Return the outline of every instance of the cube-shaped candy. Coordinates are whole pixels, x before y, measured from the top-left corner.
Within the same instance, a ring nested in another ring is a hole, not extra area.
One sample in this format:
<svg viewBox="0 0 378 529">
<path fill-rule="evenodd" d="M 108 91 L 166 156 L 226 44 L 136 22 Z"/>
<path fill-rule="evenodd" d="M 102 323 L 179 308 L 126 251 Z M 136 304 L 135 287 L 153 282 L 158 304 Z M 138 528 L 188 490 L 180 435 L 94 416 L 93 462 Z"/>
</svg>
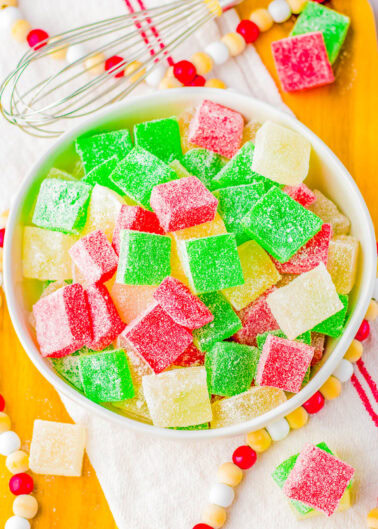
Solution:
<svg viewBox="0 0 378 529">
<path fill-rule="evenodd" d="M 93 189 L 88 209 L 86 224 L 85 225 L 81 235 L 85 235 L 94 231 L 100 229 L 104 232 L 109 242 L 111 242 L 118 215 L 123 204 L 125 203 L 121 196 L 109 188 L 100 185 L 96 185 Z"/>
<path fill-rule="evenodd" d="M 212 415 L 206 380 L 206 371 L 204 367 L 200 366 L 183 369 L 176 369 L 157 375 L 143 376 L 143 385 L 144 393 L 154 426 L 167 427 L 182 427 L 200 424 L 211 420 Z"/>
<path fill-rule="evenodd" d="M 189 279 L 192 290 L 197 293 L 213 292 L 219 290 L 238 285 L 242 285 L 244 281 L 242 269 L 239 256 L 237 250 L 236 241 L 234 233 L 188 240 L 179 242 L 179 251 L 185 272 Z"/>
<path fill-rule="evenodd" d="M 126 285 L 115 282 L 110 290 L 110 294 L 116 307 L 117 311 L 123 322 L 128 324 L 143 312 L 152 303 L 154 299 L 153 295 L 157 287 L 149 285 Z"/>
<path fill-rule="evenodd" d="M 179 178 L 188 177 L 192 175 L 188 172 L 188 171 L 182 164 L 179 160 L 174 160 L 168 163 L 168 165 L 175 171 L 177 177 Z"/>
<path fill-rule="evenodd" d="M 156 303 L 153 303 L 137 318 L 129 324 L 121 336 L 121 343 L 125 343 L 136 350 L 147 362 L 151 367 L 155 373 L 159 373 L 172 364 L 187 348 L 192 343 L 193 339 L 191 334 L 188 330 L 174 322 L 170 316 Z"/>
<path fill-rule="evenodd" d="M 214 320 L 201 328 L 193 331 L 194 344 L 202 351 L 209 351 L 215 342 L 219 342 L 228 338 L 238 331 L 241 327 L 241 322 L 229 303 L 221 293 L 217 292 L 199 295 L 200 300 L 206 305 L 214 317 Z"/>
<path fill-rule="evenodd" d="M 273 55 L 279 78 L 284 91 L 290 92 L 318 87 L 334 82 L 334 76 L 327 52 L 323 36 L 321 32 L 314 32 L 286 38 L 273 42 L 272 47 Z"/>
<path fill-rule="evenodd" d="M 281 184 L 290 185 L 298 185 L 305 179 L 308 173 L 311 148 L 310 142 L 300 134 L 274 122 L 266 121 L 256 134 L 255 149 L 252 164 L 252 170 Z"/>
<path fill-rule="evenodd" d="M 128 230 L 159 234 L 164 235 L 164 232 L 155 213 L 138 206 L 122 205 L 118 216 L 113 234 L 112 244 L 117 254 L 119 255 L 120 249 L 120 234 L 121 230 Z"/>
<path fill-rule="evenodd" d="M 241 423 L 262 415 L 273 409 L 286 401 L 285 393 L 279 389 L 271 387 L 262 386 L 260 387 L 254 387 L 243 393 L 229 398 L 215 401 L 212 405 L 213 418 L 211 422 L 211 428 L 218 428 Z"/>
<path fill-rule="evenodd" d="M 183 153 L 187 152 L 191 149 L 195 148 L 195 145 L 190 143 L 189 138 L 188 140 L 190 124 L 194 116 L 196 111 L 195 107 L 189 107 L 179 114 L 178 119 L 180 131 L 182 148 Z"/>
<path fill-rule="evenodd" d="M 321 193 L 319 190 L 314 190 L 315 197 L 315 201 L 308 206 L 310 210 L 323 220 L 323 222 L 331 224 L 333 231 L 334 235 L 346 234 L 350 231 L 350 222 L 348 218 L 340 212 L 335 204 Z"/>
<path fill-rule="evenodd" d="M 177 243 L 175 238 L 173 234 L 168 234 L 171 240 L 171 254 L 170 261 L 171 271 L 171 275 L 180 281 L 187 286 L 189 286 L 189 281 L 185 273 L 178 251 Z M 185 229 L 181 231 L 186 231 Z"/>
<path fill-rule="evenodd" d="M 290 34 L 295 35 L 307 34 L 311 32 L 322 32 L 326 48 L 330 62 L 333 63 L 336 59 L 346 36 L 349 27 L 350 21 L 349 17 L 343 15 L 316 2 L 308 2 L 305 6 L 298 18 Z"/>
<path fill-rule="evenodd" d="M 159 185 L 154 187 L 151 194 L 150 204 L 157 216 L 161 225 L 166 232 L 180 230 L 188 228 L 214 220 L 218 203 L 217 199 L 213 195 L 198 178 L 192 176 Z"/>
<path fill-rule="evenodd" d="M 80 391 L 83 391 L 83 388 L 80 375 L 79 362 L 79 356 L 86 354 L 91 354 L 92 351 L 86 347 L 64 357 L 58 358 L 52 358 L 51 361 L 55 369 L 61 376 L 67 380 Z"/>
<path fill-rule="evenodd" d="M 72 278 L 72 265 L 68 251 L 75 244 L 77 237 L 35 227 L 25 226 L 23 237 L 23 253 L 22 264 L 24 277 L 36 279 L 43 281 L 48 280 L 62 280 Z"/>
<path fill-rule="evenodd" d="M 205 353 L 201 351 L 192 343 L 174 362 L 174 366 L 187 367 L 192 367 L 197 366 L 204 365 L 205 359 Z"/>
<path fill-rule="evenodd" d="M 82 160 L 86 174 L 104 162 L 114 157 L 119 161 L 123 159 L 133 147 L 130 132 L 126 129 L 121 130 L 115 130 L 89 136 L 87 135 L 81 136 L 75 140 L 75 148 Z"/>
<path fill-rule="evenodd" d="M 195 115 L 190 124 L 188 141 L 189 142 L 217 153 L 228 158 L 232 158 L 236 153 L 240 146 L 242 138 L 244 123 L 243 117 L 238 112 L 208 100 L 204 100 L 197 109 Z"/>
<path fill-rule="evenodd" d="M 225 289 L 223 293 L 236 310 L 240 310 L 255 300 L 268 289 L 278 282 L 281 277 L 272 261 L 268 255 L 256 241 L 248 241 L 238 247 L 238 252 L 242 268 L 244 280 L 244 284 Z"/>
<path fill-rule="evenodd" d="M 86 296 L 83 288 L 79 283 L 66 286 L 47 296 L 40 299 L 33 307 L 33 314 L 35 318 L 37 339 L 43 357 L 61 357 L 76 351 L 91 342 L 92 338 L 92 329 Z"/>
<path fill-rule="evenodd" d="M 261 126 L 262 124 L 261 122 L 254 119 L 251 119 L 245 126 L 244 125 L 242 142 L 243 146 L 246 142 L 250 141 L 254 142 L 255 140 L 256 134 L 258 130 Z"/>
<path fill-rule="evenodd" d="M 196 296 L 194 296 L 186 286 L 175 278 L 168 276 L 162 282 L 153 295 L 155 299 L 166 313 L 178 324 L 190 329 L 194 329 L 199 328 L 213 321 L 214 317 L 205 304 Z"/>
<path fill-rule="evenodd" d="M 165 162 L 171 161 L 175 159 L 179 159 L 182 155 L 180 132 L 178 122 L 176 117 L 160 119 L 139 123 L 134 126 L 134 132 L 135 144 L 150 152 Z"/>
<path fill-rule="evenodd" d="M 258 348 L 262 350 L 268 336 L 271 335 L 281 338 L 283 338 L 287 339 L 287 336 L 279 329 L 275 329 L 277 330 L 271 330 L 258 335 L 256 339 Z M 306 331 L 308 332 L 304 333 L 296 338 L 296 341 L 312 346 L 311 333 L 310 331 Z"/>
<path fill-rule="evenodd" d="M 340 300 L 344 307 L 338 312 L 332 316 L 331 316 L 313 328 L 313 332 L 321 333 L 335 338 L 341 335 L 344 329 L 345 322 L 348 308 L 348 295 L 339 294 Z"/>
<path fill-rule="evenodd" d="M 177 242 L 192 239 L 196 239 L 200 238 L 213 236 L 217 235 L 226 234 L 227 232 L 224 222 L 221 217 L 217 212 L 214 218 L 214 220 L 188 228 L 176 231 L 171 234 Z"/>
<path fill-rule="evenodd" d="M 205 360 L 205 365 L 207 372 L 207 376 L 209 391 L 212 394 L 231 397 L 246 391 L 251 387 L 252 380 L 255 376 L 259 353 L 256 348 L 231 342 L 218 342 L 206 353 Z"/>
<path fill-rule="evenodd" d="M 283 487 L 283 491 L 286 496 L 291 499 L 302 502 L 330 516 L 334 513 L 346 489 L 354 474 L 355 470 L 349 465 L 332 455 L 316 446 L 310 444 L 306 444 L 299 455 Z"/>
<path fill-rule="evenodd" d="M 129 197 L 139 204 L 150 210 L 150 197 L 152 189 L 157 185 L 177 179 L 177 175 L 171 167 L 154 155 L 138 146 L 135 146 L 123 160 L 119 162 L 116 168 L 110 176 L 113 183 L 117 186 Z"/>
<path fill-rule="evenodd" d="M 257 342 L 256 340 L 257 336 L 271 330 L 279 329 L 278 324 L 273 315 L 267 303 L 267 296 L 268 292 L 261 296 L 254 302 L 249 305 L 238 314 L 241 319 L 242 327 L 232 338 L 239 343 L 256 346 Z"/>
<path fill-rule="evenodd" d="M 119 262 L 116 279 L 118 283 L 133 285 L 159 285 L 162 280 L 170 273 L 170 263 L 171 241 L 169 237 L 156 234 L 126 230 L 122 230 L 120 234 L 121 243 L 120 248 Z"/>
<path fill-rule="evenodd" d="M 118 193 L 119 194 L 123 194 L 121 190 L 110 179 L 110 175 L 115 168 L 118 162 L 117 158 L 115 156 L 105 161 L 99 165 L 94 168 L 82 178 L 81 182 L 94 186 L 97 184 L 108 188 Z"/>
<path fill-rule="evenodd" d="M 87 355 L 83 355 L 79 357 L 80 374 L 85 395 L 91 400 L 95 402 L 104 402 L 121 401 L 125 399 L 134 397 L 135 394 L 127 358 L 123 349 L 111 350 Z"/>
<path fill-rule="evenodd" d="M 325 335 L 320 333 L 315 332 L 311 332 L 311 345 L 314 349 L 314 355 L 311 364 L 313 366 L 320 362 L 322 358 L 324 353 L 325 343 Z"/>
<path fill-rule="evenodd" d="M 92 190 L 92 186 L 75 181 L 66 181 L 58 179 L 45 179 L 41 184 L 33 216 L 33 223 L 40 227 L 67 233 L 80 233 L 85 225 L 88 206 Z"/>
<path fill-rule="evenodd" d="M 306 207 L 313 203 L 316 199 L 314 192 L 310 189 L 303 183 L 295 186 L 285 186 L 283 190 L 286 193 L 292 198 L 298 202 L 303 206 Z"/>
<path fill-rule="evenodd" d="M 181 160 L 182 165 L 186 168 L 189 173 L 199 178 L 208 189 L 213 189 L 213 185 L 212 181 L 216 174 L 220 171 L 224 164 L 222 157 L 218 154 L 206 149 L 198 148 L 194 148 L 185 153 Z"/>
<path fill-rule="evenodd" d="M 275 290 L 268 295 L 267 302 L 274 317 L 282 330 L 291 341 L 301 334 L 311 329 L 320 323 L 341 310 L 343 305 L 338 296 L 330 275 L 327 271 L 323 263 L 310 271 L 302 274 L 285 286 Z"/>
<path fill-rule="evenodd" d="M 354 286 L 356 278 L 359 249 L 359 241 L 354 237 L 346 235 L 338 235 L 330 243 L 328 255 L 328 262 L 327 267 L 329 272 L 336 287 L 337 292 L 341 294 L 349 294 Z"/>
<path fill-rule="evenodd" d="M 298 393 L 302 386 L 303 380 L 313 358 L 314 350 L 311 346 L 300 342 L 295 342 L 269 334 L 264 344 L 262 350 L 257 369 L 256 381 L 259 385 L 275 387 L 293 393 Z"/>
<path fill-rule="evenodd" d="M 82 470 L 82 464 L 86 442 L 86 429 L 79 425 L 70 424 L 41 420 L 35 420 L 30 448 L 29 465 L 33 473 L 38 474 L 44 474 L 62 476 L 81 476 Z"/>
<path fill-rule="evenodd" d="M 97 230 L 83 237 L 73 245 L 69 251 L 71 258 L 82 274 L 89 282 L 94 283 L 99 281 L 104 282 L 109 280 L 114 274 L 117 268 L 118 262 L 117 255 L 108 241 L 104 233 L 100 230 Z"/>
<path fill-rule="evenodd" d="M 302 206 L 278 188 L 274 187 L 269 190 L 252 208 L 248 214 L 244 217 L 243 222 L 246 229 L 246 233 L 255 240 L 267 251 L 280 262 L 286 262 L 322 228 L 322 220 L 307 209 Z"/>
</svg>

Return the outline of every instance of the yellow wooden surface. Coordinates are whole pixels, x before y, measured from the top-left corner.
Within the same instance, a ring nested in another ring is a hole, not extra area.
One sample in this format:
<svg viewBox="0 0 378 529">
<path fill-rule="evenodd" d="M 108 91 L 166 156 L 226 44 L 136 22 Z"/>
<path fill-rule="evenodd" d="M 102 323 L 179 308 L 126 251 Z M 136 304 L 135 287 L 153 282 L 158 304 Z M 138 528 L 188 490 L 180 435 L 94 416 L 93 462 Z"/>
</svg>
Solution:
<svg viewBox="0 0 378 529">
<path fill-rule="evenodd" d="M 336 83 L 331 86 L 293 95 L 284 94 L 283 98 L 299 119 L 323 139 L 339 157 L 355 178 L 371 211 L 374 221 L 378 226 L 378 209 L 376 205 L 378 165 L 377 143 L 378 139 L 378 58 L 373 17 L 367 0 L 333 0 L 331 6 L 351 17 L 352 25 L 341 57 L 336 66 Z M 12 418 L 15 431 L 20 435 L 26 448 L 30 442 L 34 418 L 64 421 L 69 421 L 68 415 L 54 390 L 35 369 L 23 351 L 13 330 L 3 303 L 1 310 L 0 345 L 0 391 L 7 399 L 7 411 Z M 35 476 L 36 496 L 40 504 L 40 513 L 33 523 L 33 529 L 50 529 L 115 528 L 114 522 L 92 467 L 86 457 L 82 478 L 67 478 Z M 270 48 L 271 41 L 287 36 L 292 26 L 291 20 L 260 36 L 256 46 L 269 70 L 276 79 Z M 0 455 L 0 528 L 11 514 L 13 498 L 8 489 L 9 474 L 4 465 L 4 458 Z M 267 6 L 268 0 L 246 0 L 240 7 L 241 14 L 246 17 L 253 7 Z"/>
</svg>

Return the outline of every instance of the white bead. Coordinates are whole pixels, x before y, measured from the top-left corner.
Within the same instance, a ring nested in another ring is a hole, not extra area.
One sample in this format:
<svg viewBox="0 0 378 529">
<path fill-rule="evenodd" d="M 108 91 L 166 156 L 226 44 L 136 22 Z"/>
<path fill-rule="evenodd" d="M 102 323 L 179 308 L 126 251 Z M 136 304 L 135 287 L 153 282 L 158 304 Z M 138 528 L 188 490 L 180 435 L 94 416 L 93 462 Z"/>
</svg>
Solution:
<svg viewBox="0 0 378 529">
<path fill-rule="evenodd" d="M 286 0 L 273 0 L 268 6 L 268 10 L 273 19 L 277 23 L 281 23 L 289 19 L 291 15 L 291 10 L 289 5 Z"/>
<path fill-rule="evenodd" d="M 31 527 L 30 522 L 24 518 L 17 516 L 13 516 L 7 520 L 5 524 L 4 529 L 30 529 Z"/>
<path fill-rule="evenodd" d="M 375 281 L 374 288 L 373 297 L 377 302 L 378 300 L 378 276 Z"/>
<path fill-rule="evenodd" d="M 5 31 L 6 30 L 10 31 L 13 24 L 16 20 L 25 19 L 20 9 L 13 7 L 8 7 L 4 9 L 0 9 L 0 29 Z"/>
<path fill-rule="evenodd" d="M 158 87 L 161 81 L 164 77 L 167 69 L 161 64 L 159 64 L 155 66 L 154 65 L 153 69 L 150 74 L 146 76 L 145 81 L 148 85 L 155 88 Z"/>
<path fill-rule="evenodd" d="M 349 380 L 353 374 L 353 364 L 349 361 L 345 359 L 342 359 L 337 367 L 333 373 L 333 374 L 339 381 L 344 383 L 345 382 Z"/>
<path fill-rule="evenodd" d="M 0 454 L 6 456 L 10 455 L 11 453 L 20 449 L 21 443 L 19 436 L 15 432 L 11 431 L 7 431 L 0 435 Z"/>
<path fill-rule="evenodd" d="M 290 427 L 288 421 L 284 418 L 282 418 L 268 425 L 266 428 L 269 434 L 273 441 L 278 441 L 282 440 L 287 437 L 290 431 Z"/>
<path fill-rule="evenodd" d="M 217 505 L 226 508 L 230 506 L 234 500 L 235 494 L 233 488 L 225 484 L 219 483 L 215 483 L 211 489 L 209 495 L 209 503 Z"/>
<path fill-rule="evenodd" d="M 68 47 L 66 54 L 66 61 L 70 64 L 74 63 L 77 60 L 81 60 L 88 52 L 85 47 L 79 44 L 75 45 L 73 45 Z"/>
<path fill-rule="evenodd" d="M 215 42 L 211 43 L 206 47 L 204 51 L 212 58 L 215 63 L 219 65 L 225 63 L 229 59 L 230 55 L 229 51 L 227 47 L 224 43 L 220 41 Z"/>
</svg>

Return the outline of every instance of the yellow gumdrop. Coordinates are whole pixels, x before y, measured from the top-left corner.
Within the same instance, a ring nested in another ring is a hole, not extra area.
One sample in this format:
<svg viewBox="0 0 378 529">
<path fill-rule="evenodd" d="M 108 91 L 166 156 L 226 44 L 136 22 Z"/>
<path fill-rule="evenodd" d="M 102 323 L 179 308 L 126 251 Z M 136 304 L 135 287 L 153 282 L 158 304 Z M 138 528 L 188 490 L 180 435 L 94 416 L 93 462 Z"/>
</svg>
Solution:
<svg viewBox="0 0 378 529">
<path fill-rule="evenodd" d="M 160 81 L 159 88 L 161 90 L 165 89 L 178 88 L 182 86 L 182 85 L 177 79 L 173 77 L 168 76 L 164 78 Z"/>
<path fill-rule="evenodd" d="M 223 36 L 221 40 L 227 47 L 229 51 L 231 56 L 236 56 L 243 52 L 246 46 L 246 43 L 243 37 L 239 34 L 235 32 L 231 32 Z"/>
<path fill-rule="evenodd" d="M 374 321 L 378 316 L 378 304 L 375 300 L 371 300 L 368 307 L 365 317 L 366 320 L 370 321 Z"/>
<path fill-rule="evenodd" d="M 369 529 L 378 529 L 378 508 L 374 508 L 368 513 L 367 518 L 367 525 Z"/>
<path fill-rule="evenodd" d="M 23 19 L 20 19 L 15 21 L 11 28 L 11 32 L 12 36 L 16 41 L 21 42 L 21 43 L 26 41 L 26 38 L 30 31 L 31 31 L 32 27 L 28 21 Z"/>
<path fill-rule="evenodd" d="M 335 377 L 334 376 L 330 376 L 328 380 L 322 385 L 319 391 L 321 392 L 325 399 L 330 400 L 337 398 L 340 394 L 342 390 L 342 385 L 340 381 Z"/>
<path fill-rule="evenodd" d="M 28 495 L 18 495 L 14 501 L 13 506 L 13 511 L 15 515 L 23 518 L 30 519 L 34 518 L 38 511 L 38 503 L 34 496 Z"/>
<path fill-rule="evenodd" d="M 287 2 L 289 5 L 293 14 L 299 14 L 303 9 L 307 2 L 307 0 L 287 0 Z"/>
<path fill-rule="evenodd" d="M 9 417 L 6 413 L 2 412 L 0 412 L 0 434 L 9 431 L 11 428 L 11 422 Z"/>
<path fill-rule="evenodd" d="M 6 457 L 6 467 L 12 474 L 16 474 L 20 473 L 25 472 L 29 469 L 29 457 L 27 453 L 21 450 L 17 450 Z"/>
<path fill-rule="evenodd" d="M 241 481 L 243 477 L 243 473 L 241 469 L 232 462 L 225 462 L 219 466 L 217 474 L 217 478 L 218 482 L 234 487 L 238 485 Z"/>
<path fill-rule="evenodd" d="M 306 410 L 302 407 L 299 407 L 288 415 L 286 416 L 286 420 L 287 420 L 291 428 L 292 429 L 296 430 L 301 428 L 307 424 L 308 420 L 308 414 Z"/>
<path fill-rule="evenodd" d="M 142 63 L 136 60 L 127 65 L 125 69 L 125 74 L 131 84 L 136 83 L 146 72 L 145 68 L 144 68 Z"/>
<path fill-rule="evenodd" d="M 198 76 L 199 75 L 205 75 L 211 71 L 213 67 L 213 60 L 209 55 L 204 52 L 197 52 L 192 55 L 190 60 L 194 65 L 196 68 Z"/>
<path fill-rule="evenodd" d="M 263 8 L 260 8 L 253 11 L 250 16 L 250 20 L 256 24 L 259 28 L 261 32 L 264 32 L 270 29 L 273 25 L 273 19 L 268 10 Z"/>
<path fill-rule="evenodd" d="M 227 87 L 225 83 L 221 80 L 220 79 L 212 78 L 213 79 L 208 79 L 205 84 L 205 87 L 222 89 L 226 89 Z"/>
<path fill-rule="evenodd" d="M 93 55 L 92 55 L 86 59 L 84 64 L 89 73 L 95 75 L 99 75 L 105 71 L 104 65 L 105 63 L 106 58 L 104 54 L 100 52 Z"/>
<path fill-rule="evenodd" d="M 348 349 L 344 356 L 345 359 L 349 361 L 354 363 L 358 361 L 361 357 L 363 352 L 363 346 L 361 342 L 357 340 L 354 339 Z"/>
<path fill-rule="evenodd" d="M 211 504 L 208 504 L 205 508 L 202 514 L 202 522 L 209 525 L 215 529 L 220 529 L 225 524 L 227 516 L 225 509 L 219 506 Z"/>
<path fill-rule="evenodd" d="M 270 436 L 265 429 L 261 429 L 256 431 L 248 433 L 246 437 L 246 442 L 256 453 L 261 453 L 267 450 L 271 445 L 272 441 Z"/>
</svg>

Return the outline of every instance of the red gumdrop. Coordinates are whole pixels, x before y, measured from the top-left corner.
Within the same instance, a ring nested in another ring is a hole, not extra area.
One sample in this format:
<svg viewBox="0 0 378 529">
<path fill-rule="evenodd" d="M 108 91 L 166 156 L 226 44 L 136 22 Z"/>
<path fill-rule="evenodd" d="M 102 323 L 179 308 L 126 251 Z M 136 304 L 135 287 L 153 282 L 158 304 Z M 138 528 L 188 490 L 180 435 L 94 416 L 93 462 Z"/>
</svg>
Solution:
<svg viewBox="0 0 378 529">
<path fill-rule="evenodd" d="M 6 228 L 1 228 L 3 229 L 0 229 L 0 246 L 2 249 L 4 245 L 5 229 Z"/>
<path fill-rule="evenodd" d="M 207 524 L 201 523 L 197 524 L 191 529 L 213 529 L 212 527 Z"/>
<path fill-rule="evenodd" d="M 206 81 L 205 77 L 199 75 L 195 75 L 197 76 L 190 82 L 190 86 L 204 86 L 206 82 Z"/>
<path fill-rule="evenodd" d="M 41 29 L 33 29 L 28 33 L 27 37 L 27 41 L 30 47 L 35 49 L 36 50 L 37 50 L 43 47 L 47 44 L 47 39 L 49 38 L 49 34 L 45 31 Z"/>
<path fill-rule="evenodd" d="M 246 445 L 242 445 L 237 448 L 232 455 L 232 459 L 235 465 L 236 465 L 240 468 L 245 470 L 250 468 L 255 464 L 257 457 L 256 452 L 250 447 Z"/>
<path fill-rule="evenodd" d="M 260 29 L 259 28 L 255 23 L 250 20 L 246 19 L 242 20 L 242 22 L 241 20 L 236 29 L 237 33 L 239 33 L 244 39 L 247 44 L 256 41 L 260 33 Z"/>
<path fill-rule="evenodd" d="M 9 482 L 9 488 L 12 493 L 17 496 L 19 495 L 30 494 L 33 490 L 34 486 L 34 482 L 32 477 L 28 474 L 24 473 L 20 473 L 12 476 Z"/>
<path fill-rule="evenodd" d="M 173 71 L 175 78 L 183 84 L 187 86 L 191 84 L 191 82 L 195 79 L 197 72 L 194 64 L 187 60 L 183 60 L 174 64 Z"/>
<path fill-rule="evenodd" d="M 126 63 L 122 57 L 115 55 L 110 57 L 105 61 L 105 70 L 110 73 L 117 72 L 115 73 L 114 73 L 114 77 L 119 78 L 123 77 L 125 73 L 123 68 L 119 70 L 117 70 L 117 68 L 123 65 L 125 67 Z"/>
<path fill-rule="evenodd" d="M 355 336 L 355 339 L 359 341 L 363 341 L 368 338 L 368 337 L 370 333 L 370 326 L 368 321 L 364 319 L 361 324 Z"/>
<path fill-rule="evenodd" d="M 4 410 L 5 406 L 5 401 L 2 395 L 0 393 L 0 412 L 2 412 Z"/>
<path fill-rule="evenodd" d="M 319 412 L 323 407 L 325 402 L 325 400 L 322 394 L 318 391 L 311 397 L 311 398 L 302 405 L 309 414 L 315 414 Z"/>
</svg>

